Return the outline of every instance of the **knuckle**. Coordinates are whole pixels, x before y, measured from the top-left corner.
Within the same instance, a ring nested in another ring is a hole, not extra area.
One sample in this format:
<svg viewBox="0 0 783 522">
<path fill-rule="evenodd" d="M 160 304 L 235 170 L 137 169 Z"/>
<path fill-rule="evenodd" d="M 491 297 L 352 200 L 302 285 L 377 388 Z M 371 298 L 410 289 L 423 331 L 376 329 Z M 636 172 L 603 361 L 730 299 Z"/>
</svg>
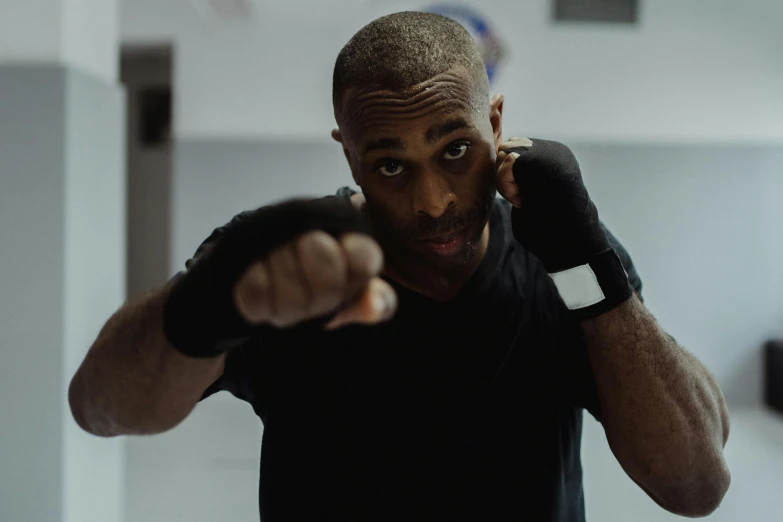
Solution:
<svg viewBox="0 0 783 522">
<path fill-rule="evenodd" d="M 235 286 L 233 294 L 235 305 L 240 313 L 248 320 L 258 320 L 268 310 L 268 300 L 270 288 L 270 280 L 267 267 L 262 263 L 256 263 L 249 268 Z"/>
<path fill-rule="evenodd" d="M 358 193 L 357 194 L 353 194 L 350 198 L 351 203 L 352 203 L 355 208 L 360 209 L 365 202 L 365 198 L 362 194 Z"/>
<path fill-rule="evenodd" d="M 311 233 L 300 241 L 298 246 L 302 272 L 312 290 L 312 298 L 317 304 L 322 297 L 328 297 L 333 294 L 339 296 L 346 280 L 348 267 L 340 246 L 334 238 L 324 232 Z"/>
<path fill-rule="evenodd" d="M 298 318 L 306 314 L 309 298 L 309 289 L 306 282 L 301 274 L 301 269 L 293 248 L 289 246 L 279 250 L 270 257 L 271 277 L 274 298 L 273 307 L 274 315 L 278 317 L 291 317 Z"/>
<path fill-rule="evenodd" d="M 309 274 L 317 275 L 324 274 L 334 276 L 339 276 L 340 272 L 345 270 L 345 261 L 339 245 L 335 239 L 325 232 L 319 231 L 307 234 L 300 239 L 297 245 L 298 254 L 303 268 Z"/>
<path fill-rule="evenodd" d="M 359 234 L 348 234 L 342 238 L 342 244 L 345 251 L 348 268 L 351 277 L 366 278 L 378 274 L 382 268 L 383 262 L 383 253 L 377 242 L 367 236 Z"/>
<path fill-rule="evenodd" d="M 288 244 L 274 250 L 269 256 L 268 261 L 267 261 L 274 280 L 289 278 L 296 274 L 296 258 L 290 244 Z"/>
</svg>

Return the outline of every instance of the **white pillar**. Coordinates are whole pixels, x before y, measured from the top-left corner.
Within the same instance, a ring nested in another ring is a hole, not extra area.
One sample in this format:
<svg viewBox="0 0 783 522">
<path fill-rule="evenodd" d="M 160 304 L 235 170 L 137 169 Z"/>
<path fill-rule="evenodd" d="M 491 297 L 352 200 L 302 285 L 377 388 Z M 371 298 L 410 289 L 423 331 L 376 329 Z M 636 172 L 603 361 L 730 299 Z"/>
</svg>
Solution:
<svg viewBox="0 0 783 522">
<path fill-rule="evenodd" d="M 117 0 L 0 0 L 0 231 L 0 443 L 0 521 L 122 522 L 124 514 L 124 440 L 104 440 L 83 433 L 72 419 L 66 399 L 69 381 L 104 321 L 124 300 L 125 262 L 124 95 L 117 82 Z"/>
</svg>

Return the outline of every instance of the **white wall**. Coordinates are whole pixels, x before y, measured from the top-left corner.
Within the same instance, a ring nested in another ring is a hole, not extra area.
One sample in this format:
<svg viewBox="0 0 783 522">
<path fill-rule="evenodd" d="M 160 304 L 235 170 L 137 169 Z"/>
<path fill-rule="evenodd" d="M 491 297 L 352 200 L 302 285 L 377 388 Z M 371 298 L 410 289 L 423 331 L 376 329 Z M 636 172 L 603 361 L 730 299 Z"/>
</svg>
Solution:
<svg viewBox="0 0 783 522">
<path fill-rule="evenodd" d="M 733 406 L 756 405 L 761 397 L 761 370 L 760 345 L 773 336 L 783 337 L 783 278 L 775 275 L 783 264 L 783 147 L 711 147 L 578 145 L 574 147 L 602 217 L 628 248 L 646 285 L 644 292 L 649 307 L 668 331 L 710 367 Z"/>
<path fill-rule="evenodd" d="M 0 0 L 0 63 L 64 64 L 111 83 L 117 80 L 119 23 L 118 16 L 119 0 L 28 0 L 21 2 L 10 0 Z"/>
<path fill-rule="evenodd" d="M 60 0 L 64 7 L 63 11 L 61 48 L 64 62 L 73 66 L 82 71 L 115 84 L 118 77 L 119 49 L 119 0 Z"/>
<path fill-rule="evenodd" d="M 124 439 L 100 440 L 83 432 L 72 418 L 67 401 L 68 383 L 109 313 L 121 305 L 124 294 L 124 200 L 122 91 L 95 78 L 56 66 L 0 67 L 0 223 L 0 352 L 3 356 L 0 372 L 0 521 L 122 522 L 124 515 Z"/>
<path fill-rule="evenodd" d="M 64 150 L 61 136 L 64 123 L 61 77 L 51 72 L 0 69 L 0 223 L 0 267 L 0 352 L 4 355 L 0 368 L 0 439 L 3 449 L 0 453 L 0 520 L 57 520 L 63 504 L 61 482 L 62 469 L 61 452 L 63 410 L 59 398 L 62 391 L 62 338 L 64 326 L 64 303 L 62 271 L 59 263 L 64 246 L 63 201 L 64 180 L 61 175 Z M 30 104 L 30 96 L 39 101 Z"/>
<path fill-rule="evenodd" d="M 783 264 L 783 147 L 645 147 L 581 146 L 576 149 L 592 195 L 603 218 L 629 250 L 643 279 L 646 304 L 664 327 L 715 374 L 730 404 L 732 427 L 726 455 L 732 474 L 732 485 L 720 510 L 708 519 L 712 522 L 776 522 L 781 518 L 776 499 L 783 486 L 783 418 L 759 407 L 762 386 L 761 345 L 770 338 L 783 336 L 783 278 L 775 275 Z M 682 519 L 664 512 L 627 478 L 610 451 L 602 427 L 586 415 L 583 455 L 588 520 L 607 522 L 674 522 Z"/>
<path fill-rule="evenodd" d="M 59 56 L 59 48 L 61 41 L 61 9 L 59 3 L 52 0 L 31 0 L 23 2 L 17 2 L 10 0 L 1 0 L 0 5 L 0 62 L 7 62 L 11 61 L 50 62 L 53 57 Z"/>
<path fill-rule="evenodd" d="M 569 141 L 593 141 L 780 142 L 783 138 L 783 59 L 783 34 L 777 28 L 783 13 L 783 3 L 772 0 L 737 2 L 726 0 L 661 0 L 642 2 L 641 23 L 636 27 L 555 26 L 549 21 L 549 1 L 489 0 L 475 3 L 491 20 L 511 50 L 511 59 L 499 76 L 497 89 L 507 93 L 507 117 L 522 134 L 556 136 Z M 236 21 L 202 20 L 187 1 L 129 0 L 122 2 L 121 30 L 123 41 L 173 40 L 177 43 L 175 83 L 177 91 L 176 132 L 179 137 L 317 138 L 326 135 L 333 125 L 330 94 L 332 65 L 339 49 L 358 28 L 378 15 L 407 8 L 421 8 L 435 3 L 422 0 L 389 2 L 348 0 L 320 2 L 263 3 L 254 19 Z"/>
</svg>

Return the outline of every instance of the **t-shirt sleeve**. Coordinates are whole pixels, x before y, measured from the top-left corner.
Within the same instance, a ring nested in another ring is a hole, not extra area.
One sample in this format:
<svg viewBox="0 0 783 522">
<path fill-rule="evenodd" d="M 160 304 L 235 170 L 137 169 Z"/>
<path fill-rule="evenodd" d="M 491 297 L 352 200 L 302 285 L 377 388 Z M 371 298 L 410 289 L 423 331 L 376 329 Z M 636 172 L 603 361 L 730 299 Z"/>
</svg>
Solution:
<svg viewBox="0 0 783 522">
<path fill-rule="evenodd" d="M 266 413 L 266 396 L 262 385 L 265 381 L 262 374 L 262 369 L 266 366 L 261 359 L 263 358 L 261 339 L 248 339 L 237 343 L 227 354 L 223 374 L 211 385 L 205 390 L 200 400 L 203 400 L 221 391 L 227 391 L 236 397 L 250 404 L 261 419 L 265 419 Z"/>
<path fill-rule="evenodd" d="M 612 247 L 618 255 L 625 270 L 628 276 L 629 282 L 634 291 L 637 295 L 639 299 L 643 302 L 642 291 L 642 282 L 640 277 L 628 252 L 620 242 L 602 222 L 601 225 Z"/>
<path fill-rule="evenodd" d="M 233 341 L 231 346 L 226 346 L 227 352 L 223 374 L 204 391 L 201 401 L 220 391 L 227 391 L 236 397 L 251 404 L 258 415 L 263 419 L 265 411 L 263 391 L 261 387 L 263 380 L 260 376 L 260 370 L 262 354 L 262 343 L 260 334 L 251 338 Z M 251 212 L 244 212 L 236 216 L 227 224 L 214 230 L 199 246 L 192 258 L 186 261 L 184 270 L 175 275 L 172 282 L 181 277 L 206 253 L 213 247 L 225 233 L 245 219 Z"/>
</svg>

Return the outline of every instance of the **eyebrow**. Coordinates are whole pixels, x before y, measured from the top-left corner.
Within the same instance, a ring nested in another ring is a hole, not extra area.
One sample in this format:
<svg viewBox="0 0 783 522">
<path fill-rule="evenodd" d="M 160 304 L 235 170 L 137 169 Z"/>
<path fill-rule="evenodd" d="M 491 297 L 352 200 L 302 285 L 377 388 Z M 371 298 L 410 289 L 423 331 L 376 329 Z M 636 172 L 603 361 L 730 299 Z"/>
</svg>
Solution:
<svg viewBox="0 0 783 522">
<path fill-rule="evenodd" d="M 470 126 L 467 121 L 462 118 L 457 118 L 441 124 L 435 125 L 428 130 L 425 136 L 428 143 L 434 143 L 447 136 L 453 132 L 465 128 L 469 128 Z"/>
<path fill-rule="evenodd" d="M 401 151 L 405 149 L 404 143 L 399 138 L 382 138 L 368 142 L 364 148 L 364 154 L 374 150 L 390 150 Z"/>
<path fill-rule="evenodd" d="M 428 129 L 424 137 L 428 143 L 434 143 L 447 136 L 457 130 L 471 127 L 465 119 L 461 118 L 457 118 L 441 124 L 437 124 Z M 384 150 L 405 151 L 405 145 L 401 139 L 396 138 L 385 137 L 370 141 L 364 146 L 363 155 L 375 150 Z"/>
</svg>

